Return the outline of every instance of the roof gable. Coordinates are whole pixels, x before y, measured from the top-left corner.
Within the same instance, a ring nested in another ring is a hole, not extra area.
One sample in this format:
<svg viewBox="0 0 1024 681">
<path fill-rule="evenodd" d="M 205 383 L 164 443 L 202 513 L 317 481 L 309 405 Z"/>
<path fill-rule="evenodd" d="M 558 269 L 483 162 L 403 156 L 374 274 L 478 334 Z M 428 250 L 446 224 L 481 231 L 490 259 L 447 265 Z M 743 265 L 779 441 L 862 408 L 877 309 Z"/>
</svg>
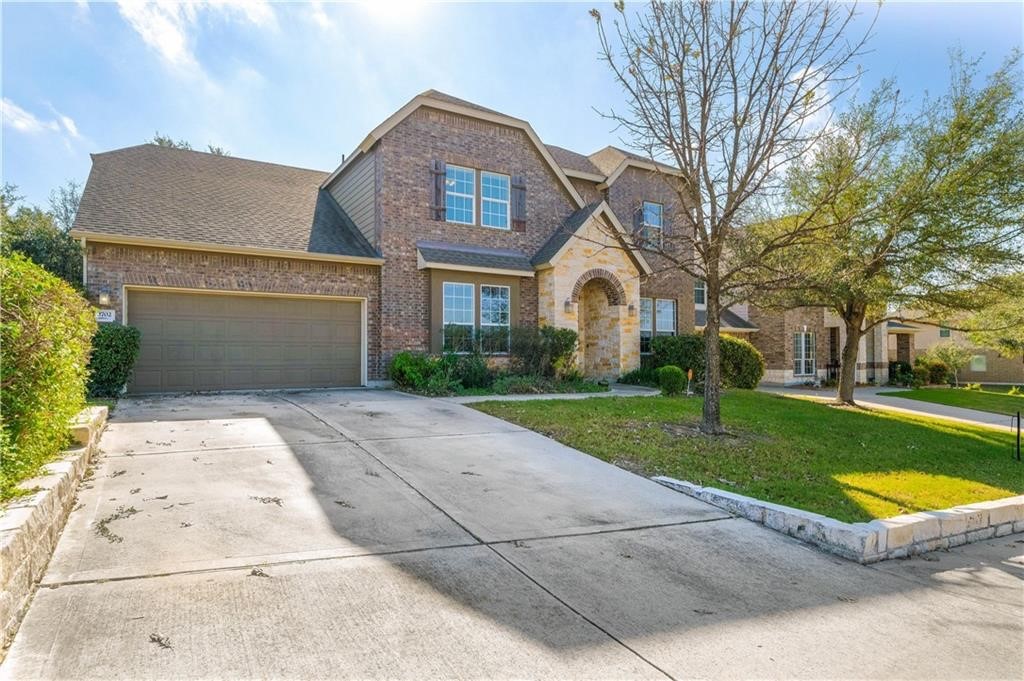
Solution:
<svg viewBox="0 0 1024 681">
<path fill-rule="evenodd" d="M 653 271 L 640 252 L 628 247 L 625 238 L 628 233 L 604 200 L 590 204 L 581 208 L 568 217 L 531 259 L 531 263 L 538 268 L 554 265 L 565 251 L 572 238 L 589 222 L 602 216 L 608 220 L 623 246 L 623 250 L 633 260 L 642 273 L 651 274 Z"/>
</svg>

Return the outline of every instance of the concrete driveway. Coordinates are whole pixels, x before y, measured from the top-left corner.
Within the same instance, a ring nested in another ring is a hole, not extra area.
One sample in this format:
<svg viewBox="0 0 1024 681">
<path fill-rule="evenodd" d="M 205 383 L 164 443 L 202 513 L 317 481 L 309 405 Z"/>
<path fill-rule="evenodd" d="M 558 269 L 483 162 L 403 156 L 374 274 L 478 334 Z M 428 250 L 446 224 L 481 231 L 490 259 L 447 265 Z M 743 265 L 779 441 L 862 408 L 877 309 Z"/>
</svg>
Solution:
<svg viewBox="0 0 1024 681">
<path fill-rule="evenodd" d="M 41 588 L 2 667 L 2 678 L 574 678 L 755 677 L 1021 678 L 1024 607 L 1024 539 L 1007 537 L 922 559 L 865 567 L 847 563 L 519 428 L 459 405 L 381 390 L 123 399 L 103 439 L 104 454 L 72 514 Z"/>
</svg>

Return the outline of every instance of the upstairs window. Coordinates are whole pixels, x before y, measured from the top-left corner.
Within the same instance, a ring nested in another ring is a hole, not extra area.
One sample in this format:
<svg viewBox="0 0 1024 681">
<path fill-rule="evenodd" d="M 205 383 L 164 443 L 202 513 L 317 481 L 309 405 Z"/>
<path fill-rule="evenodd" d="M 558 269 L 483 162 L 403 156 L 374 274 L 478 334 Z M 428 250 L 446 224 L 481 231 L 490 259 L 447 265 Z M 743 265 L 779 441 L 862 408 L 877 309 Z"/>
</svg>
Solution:
<svg viewBox="0 0 1024 681">
<path fill-rule="evenodd" d="M 987 371 L 987 357 L 984 355 L 973 355 L 970 361 L 970 372 L 983 372 Z"/>
<path fill-rule="evenodd" d="M 661 247 L 662 243 L 663 227 L 663 206 L 659 203 L 644 201 L 643 207 L 641 237 L 644 243 L 651 247 Z"/>
<path fill-rule="evenodd" d="M 706 284 L 704 280 L 695 280 L 694 285 L 694 303 L 697 308 L 702 309 L 706 307 Z"/>
<path fill-rule="evenodd" d="M 949 328 L 940 326 L 939 331 L 939 338 L 951 338 L 951 331 Z"/>
<path fill-rule="evenodd" d="M 484 226 L 508 230 L 510 222 L 510 178 L 506 175 L 487 172 L 481 172 L 481 224 Z"/>
<path fill-rule="evenodd" d="M 812 332 L 799 332 L 794 334 L 794 376 L 812 376 L 816 374 L 815 355 L 815 334 Z"/>
<path fill-rule="evenodd" d="M 445 169 L 445 221 L 463 224 L 475 224 L 475 197 L 476 175 L 474 170 L 457 166 L 447 165 Z"/>
</svg>

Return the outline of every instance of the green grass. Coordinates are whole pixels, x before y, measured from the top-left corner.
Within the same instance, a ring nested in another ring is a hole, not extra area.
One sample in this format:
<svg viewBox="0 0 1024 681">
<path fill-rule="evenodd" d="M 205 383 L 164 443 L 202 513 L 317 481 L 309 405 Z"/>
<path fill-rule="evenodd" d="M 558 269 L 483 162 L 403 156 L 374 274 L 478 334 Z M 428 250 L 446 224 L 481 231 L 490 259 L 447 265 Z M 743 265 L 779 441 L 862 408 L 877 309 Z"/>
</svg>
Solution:
<svg viewBox="0 0 1024 681">
<path fill-rule="evenodd" d="M 1008 395 L 1010 387 L 1000 388 L 992 386 L 981 390 L 969 390 L 962 388 L 937 388 L 892 392 L 881 392 L 880 395 L 888 395 L 921 401 L 994 413 L 1012 415 L 1019 411 L 1024 412 L 1024 395 Z"/>
<path fill-rule="evenodd" d="M 111 398 L 91 398 L 87 400 L 87 406 L 107 406 L 109 414 L 113 414 L 114 411 L 117 405 L 117 399 Z"/>
<path fill-rule="evenodd" d="M 1009 432 L 900 413 L 833 407 L 824 404 L 751 391 L 734 390 L 722 397 L 723 420 L 732 435 L 709 438 L 694 431 L 701 411 L 701 398 L 644 397 L 477 403 L 472 407 L 534 430 L 602 459 L 646 475 L 662 474 L 820 513 L 837 519 L 854 522 L 993 499 L 1024 493 L 1024 466 L 1011 458 L 1011 436 Z"/>
</svg>

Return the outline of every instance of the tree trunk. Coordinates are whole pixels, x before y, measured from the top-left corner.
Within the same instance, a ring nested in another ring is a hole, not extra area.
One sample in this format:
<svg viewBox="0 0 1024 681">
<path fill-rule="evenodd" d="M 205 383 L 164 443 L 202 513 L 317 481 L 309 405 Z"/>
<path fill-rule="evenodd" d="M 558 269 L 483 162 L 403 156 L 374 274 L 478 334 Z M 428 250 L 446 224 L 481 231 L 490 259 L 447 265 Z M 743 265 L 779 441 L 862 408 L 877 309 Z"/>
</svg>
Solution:
<svg viewBox="0 0 1024 681">
<path fill-rule="evenodd" d="M 717 299 L 714 305 L 710 297 L 707 301 L 707 317 L 704 332 L 705 357 L 704 397 L 701 426 L 700 430 L 706 434 L 717 435 L 726 433 L 721 423 L 720 402 L 721 369 L 720 352 L 720 315 L 717 309 Z"/>
<path fill-rule="evenodd" d="M 864 334 L 863 326 L 864 312 L 855 308 L 844 315 L 846 334 L 846 340 L 843 348 L 836 401 L 837 404 L 855 405 L 854 392 L 856 381 L 856 367 L 859 345 L 860 341 Z"/>
</svg>

